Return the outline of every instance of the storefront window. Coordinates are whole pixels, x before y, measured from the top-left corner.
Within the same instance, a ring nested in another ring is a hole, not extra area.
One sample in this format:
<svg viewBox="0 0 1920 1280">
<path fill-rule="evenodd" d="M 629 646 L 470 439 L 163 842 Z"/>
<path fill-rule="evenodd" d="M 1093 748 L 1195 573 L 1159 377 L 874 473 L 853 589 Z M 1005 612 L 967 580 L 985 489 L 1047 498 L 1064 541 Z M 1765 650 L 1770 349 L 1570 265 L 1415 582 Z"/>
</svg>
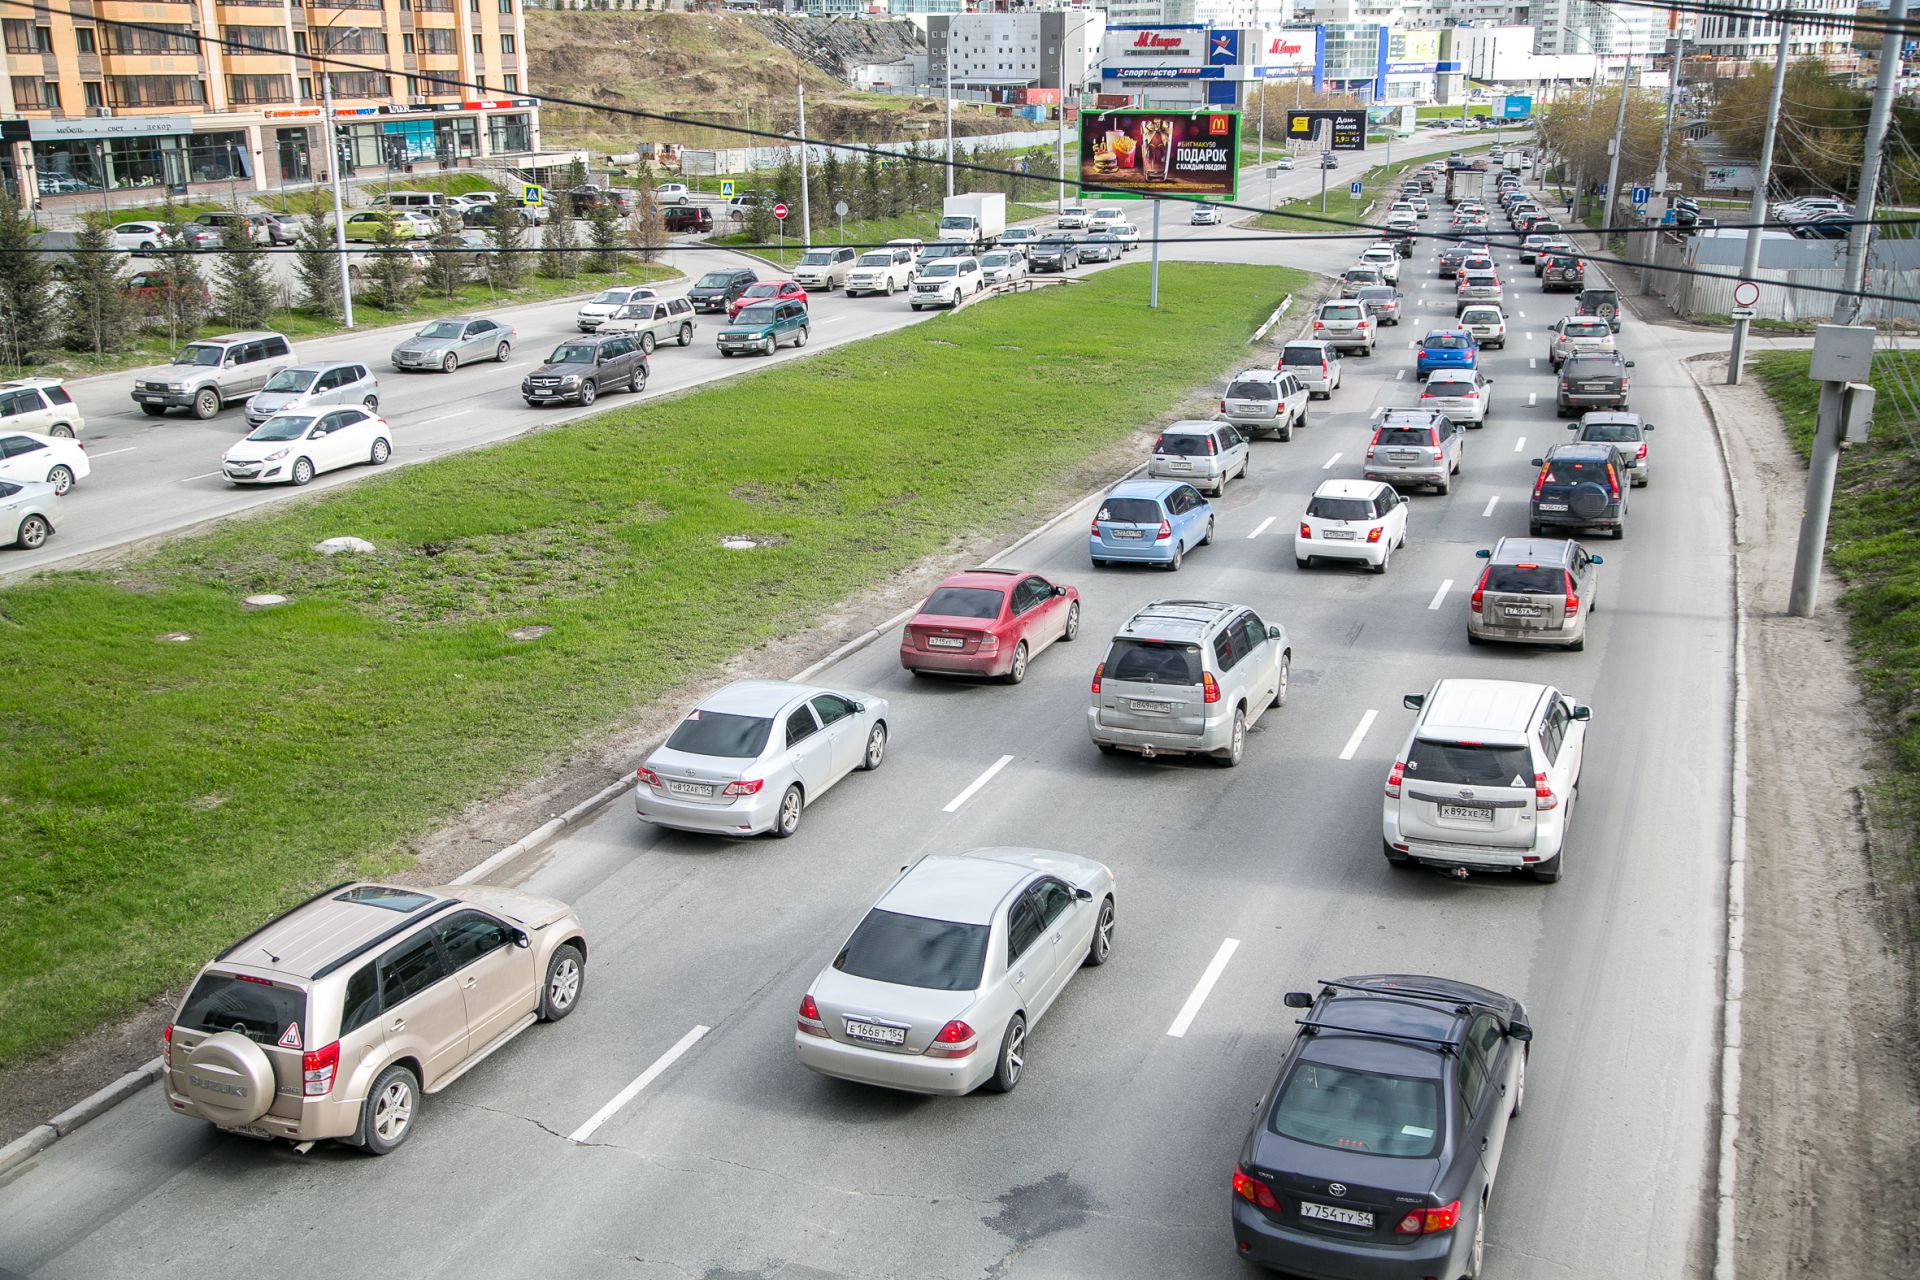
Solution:
<svg viewBox="0 0 1920 1280">
<path fill-rule="evenodd" d="M 58 195 L 103 189 L 117 190 L 251 179 L 253 170 L 244 131 L 230 131 L 186 136 L 47 141 L 33 143 L 34 162 L 41 195 Z"/>
<path fill-rule="evenodd" d="M 524 153 L 532 150 L 530 134 L 530 119 L 527 114 L 494 115 L 488 118 L 488 143 L 490 152 L 497 154 Z"/>
<path fill-rule="evenodd" d="M 451 161 L 460 157 L 471 157 L 477 153 L 478 121 L 471 117 L 462 117 L 451 120 L 436 121 L 435 139 L 436 157 L 443 161 Z"/>
</svg>

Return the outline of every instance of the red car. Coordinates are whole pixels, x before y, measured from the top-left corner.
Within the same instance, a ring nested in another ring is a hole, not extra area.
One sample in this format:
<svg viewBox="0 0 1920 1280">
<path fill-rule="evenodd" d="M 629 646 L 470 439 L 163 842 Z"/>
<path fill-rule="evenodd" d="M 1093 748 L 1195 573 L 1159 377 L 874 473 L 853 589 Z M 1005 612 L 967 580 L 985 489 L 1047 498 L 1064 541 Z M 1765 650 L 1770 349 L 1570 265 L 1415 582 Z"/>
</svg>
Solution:
<svg viewBox="0 0 1920 1280">
<path fill-rule="evenodd" d="M 730 304 L 729 319 L 734 319 L 744 307 L 757 303 L 793 299 L 805 304 L 809 302 L 808 293 L 794 280 L 756 282 L 740 297 Z"/>
<path fill-rule="evenodd" d="M 1031 658 L 1056 640 L 1074 640 L 1081 624 L 1078 590 L 1021 570 L 977 568 L 950 576 L 923 603 L 903 632 L 899 654 L 903 668 L 917 676 L 928 672 L 993 676 L 1013 685 L 1022 682 Z"/>
</svg>

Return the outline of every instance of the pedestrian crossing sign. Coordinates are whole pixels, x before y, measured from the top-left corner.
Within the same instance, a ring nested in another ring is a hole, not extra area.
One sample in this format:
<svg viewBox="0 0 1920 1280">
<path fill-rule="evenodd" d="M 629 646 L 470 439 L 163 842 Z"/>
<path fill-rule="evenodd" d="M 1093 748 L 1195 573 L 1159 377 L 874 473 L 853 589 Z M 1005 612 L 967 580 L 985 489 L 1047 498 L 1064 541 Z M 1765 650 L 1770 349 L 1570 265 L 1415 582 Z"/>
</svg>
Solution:
<svg viewBox="0 0 1920 1280">
<path fill-rule="evenodd" d="M 523 183 L 521 191 L 521 202 L 528 206 L 540 206 L 543 202 L 543 187 L 537 184 Z"/>
</svg>

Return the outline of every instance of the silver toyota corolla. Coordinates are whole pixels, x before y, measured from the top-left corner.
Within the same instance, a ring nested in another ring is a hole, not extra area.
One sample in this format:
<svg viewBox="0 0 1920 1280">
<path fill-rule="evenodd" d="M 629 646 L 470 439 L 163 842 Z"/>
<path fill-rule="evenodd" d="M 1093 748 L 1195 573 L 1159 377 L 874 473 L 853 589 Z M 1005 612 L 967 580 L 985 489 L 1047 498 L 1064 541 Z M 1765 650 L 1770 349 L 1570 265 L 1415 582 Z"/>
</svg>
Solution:
<svg viewBox="0 0 1920 1280">
<path fill-rule="evenodd" d="M 1114 876 L 1106 865 L 1077 855 L 1030 848 L 983 848 L 961 855 L 929 855 L 903 870 L 812 983 L 800 1004 L 794 1039 L 800 1063 L 820 1074 L 908 1092 L 958 1096 L 984 1085 L 1000 1093 L 1014 1089 L 1023 1074 L 1030 1031 L 1081 967 L 1102 965 L 1111 954 L 1114 924 Z"/>
<path fill-rule="evenodd" d="M 636 772 L 635 810 L 641 818 L 662 826 L 703 833 L 748 836 L 770 831 L 782 838 L 796 833 L 803 811 L 849 772 L 879 768 L 888 742 L 887 700 L 870 694 L 837 691 L 780 681 L 751 680 L 732 683 L 701 701 Z"/>
<path fill-rule="evenodd" d="M 450 373 L 462 364 L 488 359 L 506 360 L 516 333 L 512 326 L 481 317 L 456 316 L 432 321 L 393 350 L 391 359 L 398 369 L 434 369 Z"/>
</svg>

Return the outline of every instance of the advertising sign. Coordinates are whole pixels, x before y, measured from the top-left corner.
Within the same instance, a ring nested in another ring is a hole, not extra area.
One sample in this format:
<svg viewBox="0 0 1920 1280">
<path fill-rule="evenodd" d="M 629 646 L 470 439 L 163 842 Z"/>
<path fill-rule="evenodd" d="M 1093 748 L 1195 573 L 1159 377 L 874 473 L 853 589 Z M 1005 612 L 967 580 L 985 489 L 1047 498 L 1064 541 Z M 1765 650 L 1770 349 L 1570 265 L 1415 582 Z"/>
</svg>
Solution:
<svg viewBox="0 0 1920 1280">
<path fill-rule="evenodd" d="M 1525 119 L 1531 114 L 1533 99 L 1528 95 L 1508 95 L 1502 100 L 1502 118 L 1511 119 Z"/>
<path fill-rule="evenodd" d="M 1288 110 L 1286 136 L 1291 140 L 1309 141 L 1319 136 L 1322 125 L 1331 130 L 1330 149 L 1337 151 L 1364 151 L 1368 126 L 1367 111 L 1363 108 L 1325 110 Z"/>
<path fill-rule="evenodd" d="M 1313 31 L 1282 30 L 1268 33 L 1265 39 L 1261 64 L 1268 68 L 1284 68 L 1296 72 L 1311 71 L 1315 61 L 1315 41 Z"/>
<path fill-rule="evenodd" d="M 1393 31 L 1388 37 L 1387 69 L 1389 73 L 1414 73 L 1434 70 L 1439 57 L 1440 43 L 1440 31 Z"/>
<path fill-rule="evenodd" d="M 1206 27 L 1194 26 L 1117 27 L 1107 29 L 1105 41 L 1108 59 L 1200 60 L 1205 45 Z"/>
<path fill-rule="evenodd" d="M 1086 114 L 1081 123 L 1079 150 L 1079 179 L 1083 187 L 1134 194 L 1230 200 L 1236 198 L 1239 163 L 1239 115 L 1233 111 L 1204 111 L 1123 110 Z"/>
</svg>

